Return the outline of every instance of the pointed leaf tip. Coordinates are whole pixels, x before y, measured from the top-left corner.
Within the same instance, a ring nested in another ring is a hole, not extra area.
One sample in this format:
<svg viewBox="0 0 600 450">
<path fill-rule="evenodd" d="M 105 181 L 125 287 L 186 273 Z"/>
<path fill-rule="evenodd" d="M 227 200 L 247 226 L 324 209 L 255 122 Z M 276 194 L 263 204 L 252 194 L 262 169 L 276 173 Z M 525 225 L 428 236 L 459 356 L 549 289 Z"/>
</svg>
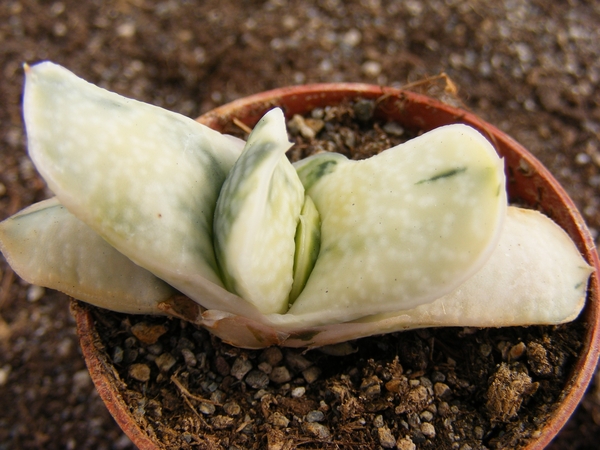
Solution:
<svg viewBox="0 0 600 450">
<path fill-rule="evenodd" d="M 225 286 L 254 305 L 263 313 L 285 313 L 288 307 L 288 297 L 293 283 L 294 238 L 304 198 L 304 189 L 295 170 L 284 153 L 292 146 L 288 139 L 283 111 L 277 108 L 268 112 L 258 123 L 250 135 L 242 154 L 229 173 L 218 198 L 215 214 L 215 250 Z"/>
</svg>

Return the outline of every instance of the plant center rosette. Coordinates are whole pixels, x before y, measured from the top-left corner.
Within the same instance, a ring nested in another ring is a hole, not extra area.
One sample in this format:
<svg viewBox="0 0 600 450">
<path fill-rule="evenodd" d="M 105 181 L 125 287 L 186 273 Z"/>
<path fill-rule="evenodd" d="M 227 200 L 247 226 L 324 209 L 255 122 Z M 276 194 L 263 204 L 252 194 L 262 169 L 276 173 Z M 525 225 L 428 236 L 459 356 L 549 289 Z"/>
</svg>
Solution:
<svg viewBox="0 0 600 450">
<path fill-rule="evenodd" d="M 492 327 L 562 323 L 575 319 L 584 305 L 591 270 L 567 234 L 542 213 L 507 205 L 504 166 L 493 147 L 477 130 L 461 124 L 440 127 L 367 159 L 355 162 L 338 153 L 323 152 L 292 164 L 286 155 L 290 148 L 283 111 L 273 108 L 259 121 L 246 142 L 218 132 L 180 115 L 123 97 L 91 85 L 60 66 L 47 62 L 26 68 L 24 111 L 30 157 L 56 197 L 28 207 L 0 224 L 0 248 L 15 271 L 28 282 L 60 290 L 75 298 L 116 312 L 172 315 L 205 327 L 228 343 L 250 349 L 270 346 L 317 347 L 393 331 L 436 326 Z"/>
</svg>

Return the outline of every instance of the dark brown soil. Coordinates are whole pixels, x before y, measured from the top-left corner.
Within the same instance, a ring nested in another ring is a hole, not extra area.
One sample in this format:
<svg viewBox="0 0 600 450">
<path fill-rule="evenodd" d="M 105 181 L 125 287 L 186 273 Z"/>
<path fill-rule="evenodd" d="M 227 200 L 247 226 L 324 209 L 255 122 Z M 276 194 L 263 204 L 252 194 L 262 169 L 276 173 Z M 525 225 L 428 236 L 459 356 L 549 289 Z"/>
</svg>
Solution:
<svg viewBox="0 0 600 450">
<path fill-rule="evenodd" d="M 450 75 L 465 106 L 513 136 L 535 154 L 552 171 L 577 203 L 595 236 L 600 228 L 600 146 L 599 142 L 600 9 L 596 1 L 549 2 L 517 0 L 456 2 L 448 1 L 253 1 L 156 2 L 147 0 L 75 1 L 11 0 L 0 4 L 0 219 L 50 194 L 27 159 L 21 115 L 22 63 L 50 59 L 64 65 L 89 80 L 126 95 L 166 107 L 192 117 L 241 96 L 284 85 L 314 82 L 353 81 L 399 86 L 445 71 Z M 105 410 L 90 381 L 81 359 L 66 296 L 33 288 L 19 280 L 2 260 L 0 277 L 0 448 L 123 449 L 132 447 Z M 525 399 L 518 413 L 540 410 L 553 391 L 546 391 L 548 365 L 539 346 L 546 348 L 543 329 L 530 329 L 525 337 L 484 330 L 465 337 L 463 330 L 439 330 L 409 334 L 427 363 L 421 374 L 400 358 L 409 391 L 433 384 L 435 411 L 430 422 L 419 416 L 420 426 L 403 411 L 410 438 L 425 423 L 431 423 L 439 436 L 447 432 L 439 420 L 445 410 L 435 396 L 436 372 L 451 358 L 457 363 L 442 382 L 451 390 L 446 419 L 459 416 L 451 426 L 457 429 L 469 397 L 501 425 L 481 425 L 485 445 L 506 444 L 500 430 L 516 403 L 488 402 L 488 392 L 468 392 L 474 381 L 464 372 L 486 357 L 501 365 L 494 373 L 481 373 L 498 386 L 514 383 Z M 276 383 L 275 401 L 256 399 L 254 429 L 270 427 L 273 442 L 285 441 L 281 418 L 265 419 L 287 407 L 284 401 L 302 379 L 307 393 L 315 389 L 333 393 L 323 398 L 330 410 L 321 410 L 327 418 L 352 408 L 351 402 L 378 390 L 380 399 L 393 398 L 388 409 L 360 412 L 356 426 L 378 431 L 365 442 L 389 442 L 386 426 L 395 439 L 405 432 L 390 426 L 389 415 L 399 405 L 400 395 L 387 388 L 388 361 L 378 363 L 378 346 L 372 343 L 367 358 L 358 353 L 341 359 L 338 379 L 326 386 L 323 372 L 311 385 L 298 370 L 292 372 L 289 393 Z M 551 446 L 558 449 L 596 448 L 600 432 L 600 383 L 595 382 L 571 421 Z M 472 355 L 466 362 L 453 357 L 453 348 L 472 338 L 491 338 L 518 353 L 522 341 L 528 352 L 511 362 L 497 345 L 485 357 L 473 342 Z M 192 432 L 201 421 L 230 430 L 224 406 L 217 406 L 212 417 L 204 416 L 195 400 L 188 399 L 199 414 L 194 421 L 180 425 Z M 166 383 L 179 367 L 176 379 L 190 392 L 204 392 L 182 375 L 188 368 L 175 350 L 176 363 L 162 382 Z M 307 425 L 304 415 L 324 407 L 318 402 L 285 417 L 292 425 L 301 423 L 318 435 L 324 431 L 317 425 Z M 233 355 L 219 346 L 221 371 L 245 355 L 258 371 L 260 354 L 253 361 L 248 351 Z M 569 354 L 560 346 L 545 351 L 551 367 L 568 364 Z M 464 426 L 473 433 L 454 443 L 456 448 L 474 448 L 481 430 Z M 331 442 L 353 438 L 356 433 L 331 427 Z M 401 335 L 384 338 L 388 346 L 401 350 Z M 319 368 L 324 357 L 312 351 L 304 357 Z M 180 340 L 192 331 L 172 322 Z M 196 342 L 193 352 L 203 354 L 206 336 Z M 207 358 L 208 367 L 217 370 L 216 353 Z M 140 409 L 153 421 L 153 403 Z M 228 389 L 241 395 L 242 384 L 233 382 Z M 157 365 L 148 361 L 152 378 L 159 376 Z M 152 355 L 148 344 L 134 345 Z M 234 415 L 236 425 L 245 423 Z"/>
<path fill-rule="evenodd" d="M 116 361 L 123 398 L 129 403 L 140 425 L 167 448 L 236 449 L 293 448 L 353 449 L 394 448 L 398 440 L 425 449 L 480 448 L 519 448 L 530 437 L 536 437 L 560 395 L 582 331 L 579 326 L 512 328 L 483 330 L 444 328 L 392 334 L 352 342 L 350 355 L 334 356 L 315 350 L 304 353 L 296 350 L 272 348 L 259 351 L 243 350 L 226 345 L 206 332 L 174 320 L 124 316 L 95 310 L 94 315 L 101 323 L 100 333 L 110 361 Z M 148 328 L 161 326 L 169 330 L 153 344 L 144 344 L 130 331 L 141 324 Z"/>
</svg>

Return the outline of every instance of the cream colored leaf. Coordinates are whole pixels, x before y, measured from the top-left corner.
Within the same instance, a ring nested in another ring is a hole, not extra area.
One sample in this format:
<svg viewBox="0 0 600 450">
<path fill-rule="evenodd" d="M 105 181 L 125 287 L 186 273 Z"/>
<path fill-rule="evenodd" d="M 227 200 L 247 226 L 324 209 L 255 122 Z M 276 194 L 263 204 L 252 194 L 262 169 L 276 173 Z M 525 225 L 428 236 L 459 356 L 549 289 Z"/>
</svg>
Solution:
<svg viewBox="0 0 600 450">
<path fill-rule="evenodd" d="M 24 111 L 29 153 L 41 174 L 64 206 L 130 259 L 207 307 L 217 307 L 254 316 L 259 314 L 253 306 L 222 288 L 213 248 L 213 214 L 218 194 L 228 172 L 241 152 L 240 141 L 229 138 L 186 117 L 112 93 L 86 82 L 60 66 L 46 62 L 26 68 Z"/>
<path fill-rule="evenodd" d="M 71 214 L 54 198 L 33 205 L 0 223 L 0 249 L 11 266 L 20 277 L 31 283 L 61 291 L 75 298 L 94 305 L 120 312 L 143 314 L 160 314 L 157 304 L 166 300 L 176 292 L 172 287 L 137 265 L 116 250 L 90 228 Z"/>
<path fill-rule="evenodd" d="M 321 216 L 321 249 L 314 268 L 303 291 L 291 307 L 289 314 L 310 315 L 323 323 L 344 322 L 367 315 L 411 308 L 432 301 L 454 289 L 475 273 L 489 257 L 499 238 L 507 205 L 503 165 L 490 143 L 475 130 L 464 125 L 452 125 L 439 128 L 366 160 L 352 161 L 323 154 L 301 163 L 298 169 L 303 181 L 310 180 L 307 193 L 313 200 Z"/>
<path fill-rule="evenodd" d="M 318 347 L 374 335 L 419 328 L 452 326 L 465 327 L 496 327 L 558 324 L 574 320 L 580 313 L 585 303 L 588 281 L 593 269 L 586 263 L 568 235 L 550 219 L 535 211 L 510 206 L 501 238 L 484 267 L 455 290 L 431 302 L 413 308 L 368 316 L 349 322 L 315 326 L 316 320 L 309 315 L 295 315 L 271 316 L 272 324 L 259 323 L 237 315 L 208 310 L 194 321 L 206 327 L 224 340 L 240 347 L 259 348 L 270 345 L 279 345 L 293 347 Z"/>
<path fill-rule="evenodd" d="M 227 288 L 255 305 L 263 313 L 285 313 L 288 308 L 288 297 L 292 287 L 295 244 L 294 239 L 304 198 L 304 189 L 296 172 L 284 153 L 293 145 L 288 140 L 283 112 L 278 107 L 267 113 L 258 123 L 250 135 L 244 150 L 227 177 L 218 200 L 215 216 L 215 249 Z"/>
</svg>

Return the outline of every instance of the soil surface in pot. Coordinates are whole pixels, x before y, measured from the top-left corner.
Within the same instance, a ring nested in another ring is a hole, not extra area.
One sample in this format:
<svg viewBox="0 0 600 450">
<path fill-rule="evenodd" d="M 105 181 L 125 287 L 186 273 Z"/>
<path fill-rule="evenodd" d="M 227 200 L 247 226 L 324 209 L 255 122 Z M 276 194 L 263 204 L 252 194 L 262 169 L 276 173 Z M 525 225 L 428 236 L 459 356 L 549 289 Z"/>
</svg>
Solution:
<svg viewBox="0 0 600 450">
<path fill-rule="evenodd" d="M 118 374 L 117 386 L 142 429 L 167 448 L 246 449 L 291 449 L 300 448 L 349 449 L 396 448 L 445 449 L 518 448 L 537 435 L 561 398 L 566 379 L 580 347 L 584 329 L 578 322 L 557 326 L 512 327 L 496 329 L 450 328 L 424 329 L 362 339 L 329 349 L 306 351 L 274 348 L 252 351 L 228 346 L 204 330 L 178 320 L 118 314 L 92 308 L 107 362 L 113 364 Z M 297 144 L 290 153 L 293 160 L 321 151 L 337 151 L 357 160 L 378 153 L 413 136 L 396 123 L 375 123 L 369 118 L 374 102 L 362 100 L 355 103 L 315 110 L 308 118 L 295 117 L 287 124 Z M 240 133 L 233 125 L 228 131 Z"/>
</svg>

